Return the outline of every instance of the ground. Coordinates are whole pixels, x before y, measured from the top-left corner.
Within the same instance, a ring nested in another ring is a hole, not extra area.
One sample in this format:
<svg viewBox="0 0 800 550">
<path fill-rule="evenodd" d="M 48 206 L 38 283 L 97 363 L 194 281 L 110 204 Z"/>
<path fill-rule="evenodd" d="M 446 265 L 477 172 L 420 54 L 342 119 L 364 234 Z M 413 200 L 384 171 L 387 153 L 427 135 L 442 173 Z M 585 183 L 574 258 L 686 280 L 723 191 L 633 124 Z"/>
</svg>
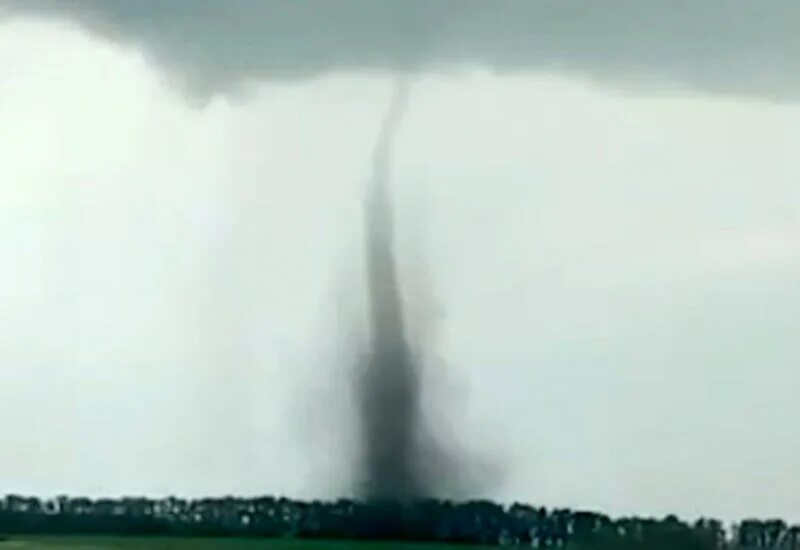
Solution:
<svg viewBox="0 0 800 550">
<path fill-rule="evenodd" d="M 126 537 L 32 537 L 16 536 L 0 542 L 0 550 L 190 550 L 412 550 L 449 550 L 455 547 L 446 545 L 432 544 L 381 543 L 337 541 L 312 541 L 269 539 L 206 538 L 148 538 Z"/>
</svg>

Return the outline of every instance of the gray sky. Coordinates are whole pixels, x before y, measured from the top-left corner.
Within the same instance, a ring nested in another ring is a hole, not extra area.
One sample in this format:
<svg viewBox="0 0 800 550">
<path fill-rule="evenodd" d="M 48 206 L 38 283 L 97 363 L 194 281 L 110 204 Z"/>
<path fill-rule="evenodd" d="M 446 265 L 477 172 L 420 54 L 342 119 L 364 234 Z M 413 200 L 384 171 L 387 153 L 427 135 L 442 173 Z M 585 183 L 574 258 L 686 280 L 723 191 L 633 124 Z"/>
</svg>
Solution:
<svg viewBox="0 0 800 550">
<path fill-rule="evenodd" d="M 664 1 L 660 0 L 496 0 L 402 0 L 303 0 L 290 2 L 254 0 L 136 0 L 5 0 L 9 12 L 67 17 L 107 37 L 142 47 L 147 56 L 173 71 L 173 79 L 204 95 L 263 78 L 295 78 L 323 74 L 335 69 L 381 72 L 424 68 L 437 70 L 481 66 L 503 74 L 539 69 L 589 76 L 612 84 L 666 90 L 685 87 L 782 99 L 797 99 L 800 93 L 800 37 L 796 31 L 800 18 L 800 5 L 794 0 L 751 1 L 747 0 Z"/>
<path fill-rule="evenodd" d="M 377 126 L 390 95 L 392 70 L 408 61 L 458 70 L 427 72 L 416 81 L 394 162 L 400 260 L 410 313 L 426 328 L 432 415 L 471 456 L 485 457 L 504 472 L 484 489 L 486 496 L 621 512 L 783 516 L 796 520 L 799 479 L 796 399 L 800 292 L 800 202 L 794 146 L 800 138 L 800 106 L 796 105 L 798 41 L 789 31 L 795 3 L 776 2 L 768 13 L 753 3 L 731 2 L 724 19 L 712 10 L 664 12 L 656 2 L 620 3 L 617 11 L 559 12 L 552 26 L 534 17 L 533 28 L 552 29 L 548 42 L 502 42 L 503 12 L 463 16 L 453 36 L 425 30 L 440 43 L 421 54 L 405 23 L 385 36 L 387 15 L 377 9 L 347 35 L 337 30 L 310 42 L 283 37 L 252 43 L 261 21 L 237 2 L 217 29 L 216 7 L 189 17 L 173 3 L 127 13 L 128 2 L 68 2 L 99 34 L 66 20 L 0 19 L 0 190 L 0 413 L 8 421 L 0 455 L 0 486 L 9 491 L 180 494 L 277 492 L 300 496 L 333 496 L 347 488 L 353 438 L 348 383 L 351 344 L 362 338 L 361 202 Z M 622 19 L 642 9 L 642 21 L 664 21 L 664 27 L 635 26 L 621 39 Z M 177 80 L 206 95 L 202 103 L 191 102 Z M 309 42 L 306 68 L 294 51 Z M 222 93 L 249 81 L 245 96 Z M 237 41 L 223 31 L 248 24 Z M 376 35 L 388 43 L 364 52 Z M 532 13 L 555 5 L 526 3 Z M 684 29 L 680 48 L 671 29 Z"/>
</svg>

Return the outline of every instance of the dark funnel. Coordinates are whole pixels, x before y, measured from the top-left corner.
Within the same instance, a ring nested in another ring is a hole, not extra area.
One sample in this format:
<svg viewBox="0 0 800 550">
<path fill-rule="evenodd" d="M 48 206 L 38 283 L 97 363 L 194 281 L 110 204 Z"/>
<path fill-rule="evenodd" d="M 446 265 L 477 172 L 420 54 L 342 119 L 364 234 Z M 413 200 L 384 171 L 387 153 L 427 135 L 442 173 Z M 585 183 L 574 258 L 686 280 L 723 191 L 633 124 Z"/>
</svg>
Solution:
<svg viewBox="0 0 800 550">
<path fill-rule="evenodd" d="M 396 88 L 388 111 L 384 119 L 373 155 L 373 172 L 365 205 L 366 259 L 369 306 L 370 346 L 357 390 L 362 423 L 363 467 L 363 491 L 367 498 L 381 500 L 402 500 L 426 495 L 425 477 L 420 468 L 419 452 L 421 419 L 419 367 L 407 341 L 393 241 L 393 211 L 388 189 L 392 144 L 406 107 L 408 90 L 402 82 Z"/>
</svg>

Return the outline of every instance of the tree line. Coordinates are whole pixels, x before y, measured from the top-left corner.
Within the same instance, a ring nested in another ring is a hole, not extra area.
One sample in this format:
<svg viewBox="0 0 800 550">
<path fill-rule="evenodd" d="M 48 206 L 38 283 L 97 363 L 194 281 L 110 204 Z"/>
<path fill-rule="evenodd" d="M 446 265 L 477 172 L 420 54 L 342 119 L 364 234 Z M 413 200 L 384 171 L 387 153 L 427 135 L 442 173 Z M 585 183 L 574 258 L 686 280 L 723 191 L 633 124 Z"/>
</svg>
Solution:
<svg viewBox="0 0 800 550">
<path fill-rule="evenodd" d="M 0 534 L 71 534 L 290 537 L 308 538 L 408 540 L 492 545 L 611 550 L 677 550 L 758 549 L 800 550 L 800 526 L 789 526 L 782 520 L 745 520 L 728 529 L 719 521 L 705 518 L 689 524 L 672 515 L 662 519 L 630 517 L 613 519 L 603 514 L 583 511 L 552 510 L 520 504 L 504 506 L 488 501 L 455 502 L 435 500 L 368 502 L 348 500 L 310 502 L 272 497 L 250 498 L 157 499 L 139 498 L 99 499 L 60 497 L 48 499 L 10 495 L 0 500 Z"/>
</svg>

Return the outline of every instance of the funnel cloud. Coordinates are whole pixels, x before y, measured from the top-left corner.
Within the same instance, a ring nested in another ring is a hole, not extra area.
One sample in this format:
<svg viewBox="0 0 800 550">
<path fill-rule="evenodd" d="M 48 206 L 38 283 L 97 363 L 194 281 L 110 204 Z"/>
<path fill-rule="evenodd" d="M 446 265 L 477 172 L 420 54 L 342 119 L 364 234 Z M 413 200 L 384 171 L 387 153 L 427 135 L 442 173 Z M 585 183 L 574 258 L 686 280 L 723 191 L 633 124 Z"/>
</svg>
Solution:
<svg viewBox="0 0 800 550">
<path fill-rule="evenodd" d="M 392 147 L 408 104 L 408 84 L 401 81 L 395 87 L 391 103 L 383 121 L 373 155 L 373 170 L 365 204 L 366 263 L 369 306 L 370 344 L 357 389 L 361 419 L 363 463 L 362 493 L 368 498 L 396 500 L 429 495 L 430 488 L 423 469 L 424 443 L 423 417 L 420 410 L 420 362 L 409 345 L 397 273 L 393 236 L 394 219 L 389 189 Z"/>
</svg>

